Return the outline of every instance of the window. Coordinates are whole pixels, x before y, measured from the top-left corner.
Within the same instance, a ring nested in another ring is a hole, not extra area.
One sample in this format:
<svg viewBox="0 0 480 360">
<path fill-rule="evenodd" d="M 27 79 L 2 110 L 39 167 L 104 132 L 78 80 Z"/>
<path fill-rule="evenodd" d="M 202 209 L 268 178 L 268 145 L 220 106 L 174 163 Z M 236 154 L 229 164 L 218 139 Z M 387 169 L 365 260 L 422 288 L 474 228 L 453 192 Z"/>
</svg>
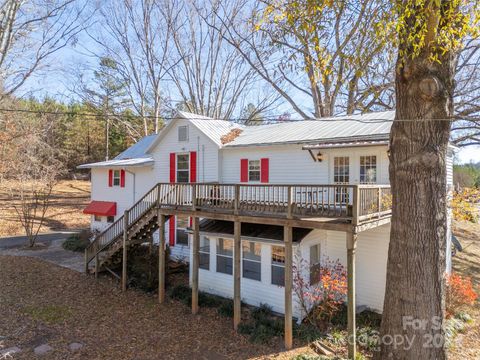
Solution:
<svg viewBox="0 0 480 360">
<path fill-rule="evenodd" d="M 376 156 L 360 156 L 360 183 L 365 184 L 372 184 L 376 183 L 377 179 L 377 169 Z"/>
<path fill-rule="evenodd" d="M 284 286 L 285 282 L 285 251 L 284 247 L 272 246 L 272 252 L 271 279 L 271 283 L 275 285 Z"/>
<path fill-rule="evenodd" d="M 188 234 L 186 230 L 188 226 L 188 217 L 184 217 L 178 216 L 176 218 L 176 244 L 181 245 L 188 246 Z"/>
<path fill-rule="evenodd" d="M 114 216 L 107 216 L 107 223 L 113 223 L 115 221 Z"/>
<path fill-rule="evenodd" d="M 178 140 L 179 142 L 183 142 L 188 141 L 188 126 L 186 125 L 184 126 L 179 126 L 178 129 Z"/>
<path fill-rule="evenodd" d="M 253 242 L 247 241 L 242 242 L 243 254 L 243 277 L 246 278 L 261 281 L 261 244 Z"/>
<path fill-rule="evenodd" d="M 99 215 L 94 215 L 94 221 L 96 222 L 100 222 L 102 221 L 102 217 Z"/>
<path fill-rule="evenodd" d="M 113 180 L 112 182 L 113 186 L 120 186 L 121 184 L 121 174 L 120 170 L 113 170 Z"/>
<path fill-rule="evenodd" d="M 334 157 L 334 184 L 347 184 L 350 182 L 349 177 L 349 157 Z M 348 188 L 336 187 L 335 190 L 335 201 L 341 203 L 348 203 L 349 199 Z"/>
<path fill-rule="evenodd" d="M 319 282 L 320 278 L 320 257 L 321 253 L 320 244 L 317 244 L 310 247 L 310 285 L 313 285 Z"/>
<path fill-rule="evenodd" d="M 228 239 L 218 238 L 217 241 L 217 272 L 232 275 L 233 273 L 233 240 Z"/>
<path fill-rule="evenodd" d="M 189 154 L 177 154 L 177 177 L 176 181 L 180 183 L 185 183 L 189 182 Z"/>
<path fill-rule="evenodd" d="M 260 181 L 261 172 L 260 161 L 261 160 L 249 160 L 248 165 L 248 171 L 249 181 Z"/>
<path fill-rule="evenodd" d="M 199 257 L 199 268 L 207 270 L 209 270 L 210 256 L 210 238 L 206 237 L 207 236 L 203 236 L 200 238 Z"/>
</svg>

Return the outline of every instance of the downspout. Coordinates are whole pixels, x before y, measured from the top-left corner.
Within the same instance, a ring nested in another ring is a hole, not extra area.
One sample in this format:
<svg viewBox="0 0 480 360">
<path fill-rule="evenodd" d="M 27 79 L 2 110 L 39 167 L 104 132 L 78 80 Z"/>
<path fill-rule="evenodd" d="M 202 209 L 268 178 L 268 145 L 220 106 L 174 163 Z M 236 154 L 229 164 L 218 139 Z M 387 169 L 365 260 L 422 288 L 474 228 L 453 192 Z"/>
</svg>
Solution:
<svg viewBox="0 0 480 360">
<path fill-rule="evenodd" d="M 205 147 L 206 146 L 202 145 L 202 181 L 205 182 L 205 163 L 204 165 L 205 159 Z"/>
<path fill-rule="evenodd" d="M 130 171 L 125 168 L 124 167 L 125 172 L 126 172 L 132 175 L 133 177 L 133 200 L 132 207 L 134 203 L 135 205 L 136 199 L 135 193 L 136 191 L 136 173 Z"/>
</svg>

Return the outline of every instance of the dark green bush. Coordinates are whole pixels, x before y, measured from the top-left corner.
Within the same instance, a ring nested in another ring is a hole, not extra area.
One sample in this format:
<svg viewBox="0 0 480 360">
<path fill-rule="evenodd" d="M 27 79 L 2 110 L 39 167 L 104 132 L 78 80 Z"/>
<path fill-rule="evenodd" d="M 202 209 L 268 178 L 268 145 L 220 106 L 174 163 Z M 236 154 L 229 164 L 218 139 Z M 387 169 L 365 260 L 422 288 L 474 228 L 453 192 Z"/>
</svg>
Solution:
<svg viewBox="0 0 480 360">
<path fill-rule="evenodd" d="M 218 308 L 218 313 L 223 316 L 233 318 L 234 312 L 234 305 L 233 300 L 229 299 L 224 299 Z"/>
<path fill-rule="evenodd" d="M 133 247 L 129 250 L 127 267 L 129 283 L 129 286 L 135 287 L 147 292 L 155 292 L 158 288 L 158 245 L 153 245 L 151 250 L 149 246 L 141 245 L 139 246 Z M 168 246 L 165 254 L 166 260 L 165 264 L 166 268 L 166 287 L 168 284 L 168 276 L 169 250 Z"/>
<path fill-rule="evenodd" d="M 303 323 L 294 327 L 294 336 L 299 339 L 306 342 L 311 342 L 317 340 L 322 337 L 322 334 L 320 330 L 315 326 L 309 323 Z"/>
<path fill-rule="evenodd" d="M 171 298 L 181 301 L 184 304 L 188 306 L 191 304 L 192 294 L 191 288 L 186 285 L 177 285 L 170 290 L 169 294 Z"/>
<path fill-rule="evenodd" d="M 90 244 L 91 231 L 83 230 L 79 233 L 70 235 L 62 244 L 62 247 L 66 250 L 77 252 L 83 252 Z"/>
</svg>

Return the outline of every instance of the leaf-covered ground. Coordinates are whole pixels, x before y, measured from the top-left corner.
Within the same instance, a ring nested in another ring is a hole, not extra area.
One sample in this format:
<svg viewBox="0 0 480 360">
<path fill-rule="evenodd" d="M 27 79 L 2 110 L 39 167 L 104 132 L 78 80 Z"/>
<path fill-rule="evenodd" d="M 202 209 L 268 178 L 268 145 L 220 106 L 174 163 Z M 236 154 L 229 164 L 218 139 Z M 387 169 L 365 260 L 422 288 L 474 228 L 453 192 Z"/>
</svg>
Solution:
<svg viewBox="0 0 480 360">
<path fill-rule="evenodd" d="M 178 302 L 168 300 L 166 304 L 159 305 L 156 298 L 134 290 L 122 293 L 114 280 L 102 278 L 97 281 L 91 277 L 32 258 L 0 256 L 0 338 L 1 348 L 17 346 L 23 350 L 20 354 L 14 354 L 13 359 L 34 359 L 34 347 L 47 343 L 55 349 L 45 357 L 51 359 L 237 359 L 273 357 L 290 358 L 293 353 L 277 354 L 282 350 L 281 339 L 272 347 L 251 344 L 244 336 L 235 333 L 230 319 L 219 316 L 215 309 L 201 309 L 200 314 L 193 317 L 189 308 Z M 75 352 L 69 350 L 68 345 L 74 342 L 85 344 L 82 349 Z"/>
</svg>

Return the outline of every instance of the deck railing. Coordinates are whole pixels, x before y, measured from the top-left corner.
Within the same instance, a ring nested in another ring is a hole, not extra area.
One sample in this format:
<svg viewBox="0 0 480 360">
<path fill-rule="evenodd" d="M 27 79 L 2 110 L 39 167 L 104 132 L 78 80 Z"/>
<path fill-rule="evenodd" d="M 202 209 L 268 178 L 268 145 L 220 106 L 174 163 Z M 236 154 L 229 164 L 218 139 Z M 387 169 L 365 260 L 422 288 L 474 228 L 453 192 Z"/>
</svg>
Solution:
<svg viewBox="0 0 480 360">
<path fill-rule="evenodd" d="M 230 184 L 208 183 L 158 183 L 128 210 L 128 223 L 124 225 L 124 217 L 121 216 L 105 230 L 99 234 L 86 250 L 86 259 L 88 263 L 100 252 L 122 237 L 125 226 L 128 229 L 153 207 L 169 208 L 173 210 L 195 210 L 256 216 L 268 216 L 294 218 L 306 218 L 311 217 L 324 218 L 338 218 L 348 220 L 355 224 L 389 215 L 391 208 L 391 194 L 389 185 L 301 185 L 279 184 Z"/>
</svg>

